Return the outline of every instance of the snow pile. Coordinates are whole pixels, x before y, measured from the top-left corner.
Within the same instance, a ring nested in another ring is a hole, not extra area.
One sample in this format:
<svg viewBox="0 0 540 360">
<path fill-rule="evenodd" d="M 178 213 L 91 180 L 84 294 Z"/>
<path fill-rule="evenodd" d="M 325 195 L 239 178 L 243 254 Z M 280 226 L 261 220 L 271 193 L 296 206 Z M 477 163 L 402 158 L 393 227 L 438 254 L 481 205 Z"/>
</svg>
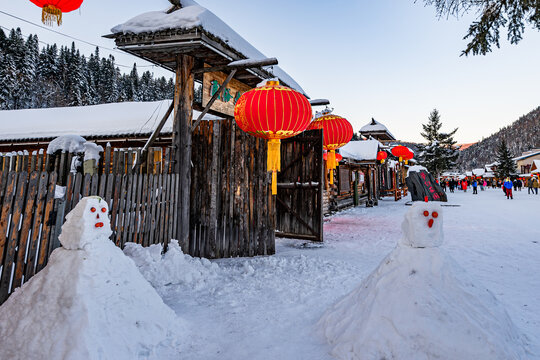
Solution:
<svg viewBox="0 0 540 360">
<path fill-rule="evenodd" d="M 81 153 L 85 151 L 84 144 L 86 143 L 86 139 L 78 135 L 63 135 L 56 138 L 49 143 L 47 150 L 47 154 L 53 154 L 58 151 L 73 153 Z"/>
<path fill-rule="evenodd" d="M 197 28 L 201 28 L 212 35 L 220 39 L 229 46 L 243 55 L 246 59 L 260 60 L 269 58 L 260 52 L 218 17 L 210 11 L 192 0 L 178 0 L 183 7 L 168 14 L 167 11 L 154 11 L 141 14 L 129 20 L 123 24 L 118 25 L 111 29 L 113 34 L 122 33 L 132 33 L 137 34 L 172 29 L 178 29 L 189 30 Z M 284 71 L 279 66 L 274 66 L 272 72 L 276 76 L 286 85 L 304 94 L 304 90 Z"/>
<path fill-rule="evenodd" d="M 56 249 L 52 254 L 46 267 L 18 290 L 0 307 L 0 341 L 1 357 L 7 359 L 151 359 L 171 358 L 180 351 L 178 340 L 186 330 L 173 311 L 165 305 L 157 293 L 141 275 L 132 261 L 107 238 L 111 234 L 107 203 L 98 197 L 83 198 L 71 213 L 62 229 L 61 242 L 64 247 Z"/>
<path fill-rule="evenodd" d="M 435 204 L 415 203 L 406 216 L 402 227 L 404 234 L 399 244 L 357 288 L 325 313 L 318 324 L 318 328 L 332 346 L 332 354 L 339 359 L 401 359 L 405 360 L 442 359 L 523 359 L 527 358 L 522 342 L 514 325 L 503 307 L 488 290 L 473 283 L 468 277 L 465 271 L 438 247 L 442 242 L 442 214 L 440 206 Z"/>
<path fill-rule="evenodd" d="M 92 142 L 85 142 L 84 145 L 84 161 L 90 160 L 94 160 L 99 161 L 100 157 L 100 153 L 104 152 L 103 147 L 102 147 Z"/>
<path fill-rule="evenodd" d="M 371 138 L 370 140 L 358 141 L 352 141 L 348 143 L 340 149 L 340 154 L 344 157 L 349 158 L 360 161 L 365 160 L 370 160 L 374 161 L 377 159 L 377 155 L 380 146 L 382 146 L 380 142 Z"/>
<path fill-rule="evenodd" d="M 138 244 L 132 243 L 126 243 L 124 250 L 124 254 L 133 260 L 141 273 L 155 288 L 175 284 L 189 285 L 196 288 L 200 288 L 206 282 L 210 281 L 218 276 L 219 266 L 206 259 L 194 258 L 183 253 L 181 248 L 176 240 L 172 240 L 168 247 L 168 251 L 162 256 L 163 246 L 160 244 L 155 244 L 145 248 Z"/>
</svg>

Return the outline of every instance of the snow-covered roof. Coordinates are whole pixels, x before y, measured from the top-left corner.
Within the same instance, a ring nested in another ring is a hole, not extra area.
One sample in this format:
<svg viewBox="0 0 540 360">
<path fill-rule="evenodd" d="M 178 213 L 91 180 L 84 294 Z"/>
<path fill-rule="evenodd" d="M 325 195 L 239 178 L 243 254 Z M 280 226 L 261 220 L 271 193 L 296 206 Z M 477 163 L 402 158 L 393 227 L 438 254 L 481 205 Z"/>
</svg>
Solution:
<svg viewBox="0 0 540 360">
<path fill-rule="evenodd" d="M 534 152 L 526 153 L 518 157 L 513 158 L 514 161 L 517 161 L 527 159 L 527 158 L 535 156 L 540 155 L 540 151 L 538 151 Z"/>
<path fill-rule="evenodd" d="M 348 158 L 360 161 L 365 160 L 376 160 L 378 151 L 381 144 L 379 141 L 371 139 L 372 140 L 356 141 L 352 141 L 345 145 L 339 151 L 344 158 Z"/>
<path fill-rule="evenodd" d="M 485 169 L 477 168 L 478 169 L 473 169 L 472 172 L 475 176 L 482 176 L 486 173 Z"/>
<path fill-rule="evenodd" d="M 131 33 L 135 34 L 146 33 L 151 33 L 164 30 L 176 29 L 189 30 L 199 28 L 220 39 L 230 47 L 242 54 L 248 59 L 255 60 L 267 59 L 268 58 L 259 51 L 222 20 L 213 13 L 192 0 L 179 0 L 182 7 L 169 13 L 165 10 L 161 11 L 154 11 L 141 14 L 127 21 L 112 28 L 111 30 L 113 34 L 122 33 Z M 290 87 L 304 94 L 305 92 L 296 81 L 278 66 L 274 66 L 271 72 L 283 82 Z"/>
<path fill-rule="evenodd" d="M 369 135 L 369 133 L 373 133 L 377 132 L 378 133 L 385 132 L 393 138 L 395 139 L 395 138 L 392 133 L 388 130 L 386 126 L 372 118 L 372 121 L 365 125 L 360 129 L 360 133 Z"/>
<path fill-rule="evenodd" d="M 152 133 L 170 106 L 171 100 L 150 102 L 123 102 L 89 106 L 18 110 L 6 110 L 0 111 L 0 141 L 53 138 L 63 135 L 76 134 L 83 137 L 92 136 L 100 136 L 139 135 Z M 161 132 L 166 133 L 172 132 L 172 113 Z M 220 118 L 207 114 L 203 120 L 215 120 Z M 194 111 L 194 118 L 199 116 L 200 112 Z"/>
<path fill-rule="evenodd" d="M 407 172 L 407 177 L 409 176 L 410 172 L 419 172 L 424 171 L 428 172 L 427 168 L 423 167 L 425 166 L 417 165 L 413 165 L 415 166 L 409 166 Z"/>
</svg>

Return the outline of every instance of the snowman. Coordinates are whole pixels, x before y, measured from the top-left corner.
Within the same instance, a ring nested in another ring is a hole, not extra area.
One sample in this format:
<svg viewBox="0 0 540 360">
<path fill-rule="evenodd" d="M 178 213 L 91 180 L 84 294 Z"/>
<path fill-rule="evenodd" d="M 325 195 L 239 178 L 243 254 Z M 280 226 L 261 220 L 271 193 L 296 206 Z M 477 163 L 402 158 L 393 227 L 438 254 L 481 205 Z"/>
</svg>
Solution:
<svg viewBox="0 0 540 360">
<path fill-rule="evenodd" d="M 62 232 L 59 237 L 60 242 L 65 250 L 78 250 L 83 249 L 93 243 L 107 241 L 112 233 L 109 217 L 109 210 L 107 202 L 97 196 L 90 196 L 82 199 L 77 205 L 66 217 L 66 221 L 62 227 Z"/>
<path fill-rule="evenodd" d="M 53 251 L 46 267 L 13 293 L 0 308 L 0 359 L 46 359 L 50 360 L 109 359 L 121 360 L 178 358 L 178 350 L 186 325 L 163 301 L 156 291 L 141 274 L 133 262 L 110 239 L 111 227 L 107 202 L 98 197 L 87 197 L 80 200 L 74 209 L 68 214 L 60 236 L 61 247 Z"/>
<path fill-rule="evenodd" d="M 402 226 L 403 234 L 396 247 L 359 286 L 328 310 L 317 324 L 318 333 L 331 345 L 331 354 L 338 359 L 378 360 L 382 359 L 421 360 L 435 359 L 444 360 L 467 360 L 488 359 L 492 360 L 527 359 L 525 347 L 518 331 L 505 310 L 490 291 L 478 284 L 449 256 L 440 247 L 443 243 L 443 211 L 439 203 L 415 202 L 406 214 Z"/>
</svg>

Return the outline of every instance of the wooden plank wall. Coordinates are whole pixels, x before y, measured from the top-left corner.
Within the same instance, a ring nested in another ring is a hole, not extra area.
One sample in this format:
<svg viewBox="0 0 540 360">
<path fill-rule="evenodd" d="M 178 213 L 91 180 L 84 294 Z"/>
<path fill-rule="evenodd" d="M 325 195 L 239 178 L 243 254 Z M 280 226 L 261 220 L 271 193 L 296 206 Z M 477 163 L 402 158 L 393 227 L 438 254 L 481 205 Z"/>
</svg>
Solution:
<svg viewBox="0 0 540 360">
<path fill-rule="evenodd" d="M 266 158 L 267 150 L 266 141 L 250 136 L 239 129 L 233 120 L 202 122 L 193 134 L 192 145 L 192 169 L 190 219 L 190 235 L 188 244 L 180 244 L 189 255 L 211 258 L 264 255 L 275 254 L 275 207 L 270 187 L 270 177 L 266 169 Z"/>
<path fill-rule="evenodd" d="M 323 190 L 324 185 L 323 144 L 323 135 L 321 130 L 312 130 L 282 141 L 281 150 L 281 170 L 278 174 L 277 217 L 276 229 L 278 236 L 319 241 L 323 241 L 323 230 L 322 232 L 324 207 Z"/>
</svg>

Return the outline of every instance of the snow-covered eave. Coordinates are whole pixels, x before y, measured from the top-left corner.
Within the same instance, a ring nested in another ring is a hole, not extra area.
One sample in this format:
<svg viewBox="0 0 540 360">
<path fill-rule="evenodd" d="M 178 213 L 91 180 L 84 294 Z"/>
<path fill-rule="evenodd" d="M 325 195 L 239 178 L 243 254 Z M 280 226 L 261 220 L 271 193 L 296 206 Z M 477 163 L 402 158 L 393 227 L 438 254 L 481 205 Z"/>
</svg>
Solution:
<svg viewBox="0 0 540 360">
<path fill-rule="evenodd" d="M 127 35 L 137 35 L 137 37 L 145 38 L 143 46 L 149 46 L 163 44 L 167 41 L 166 34 L 179 35 L 193 33 L 203 34 L 210 39 L 218 43 L 229 52 L 235 53 L 237 58 L 232 58 L 216 49 L 213 50 L 231 61 L 250 59 L 258 60 L 268 58 L 258 50 L 212 12 L 191 0 L 187 1 L 183 0 L 183 7 L 170 13 L 163 11 L 158 11 L 143 13 L 113 28 L 111 34 L 104 37 L 117 39 Z M 262 80 L 277 77 L 283 84 L 296 90 L 309 97 L 299 84 L 288 74 L 278 66 L 274 66 L 272 72 L 262 69 L 253 69 L 248 71 Z M 118 48 L 139 56 L 128 48 L 132 46 L 125 46 L 117 41 Z M 147 40 L 158 34 L 154 42 Z M 179 44 L 178 39 L 175 44 Z"/>
</svg>

